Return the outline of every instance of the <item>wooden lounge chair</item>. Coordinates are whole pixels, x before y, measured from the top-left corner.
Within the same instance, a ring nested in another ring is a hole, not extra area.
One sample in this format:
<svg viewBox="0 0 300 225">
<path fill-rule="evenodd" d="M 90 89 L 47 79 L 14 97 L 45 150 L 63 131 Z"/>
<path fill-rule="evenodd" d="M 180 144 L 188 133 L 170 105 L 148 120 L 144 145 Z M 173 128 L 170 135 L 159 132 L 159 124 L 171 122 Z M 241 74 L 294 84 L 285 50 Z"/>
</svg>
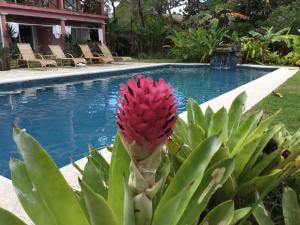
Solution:
<svg viewBox="0 0 300 225">
<path fill-rule="evenodd" d="M 87 61 L 83 58 L 76 58 L 71 55 L 72 54 L 67 53 L 65 54 L 62 49 L 59 45 L 48 45 L 52 53 L 55 57 L 55 59 L 59 61 L 61 66 L 65 66 L 64 65 L 65 62 L 69 62 L 73 63 L 75 67 L 79 65 L 77 64 L 87 64 Z M 69 57 L 65 56 L 68 55 Z"/>
<path fill-rule="evenodd" d="M 18 58 L 18 63 L 22 61 L 25 62 L 26 62 L 28 68 L 30 68 L 30 63 L 40 64 L 42 68 L 43 67 L 44 68 L 48 66 L 53 66 L 57 67 L 57 64 L 55 60 L 48 59 L 44 59 L 44 57 L 43 56 L 39 54 L 35 54 L 32 49 L 29 43 L 17 43 L 18 49 L 19 49 L 21 58 L 19 60 Z M 41 58 L 36 58 L 39 57 Z"/>
<path fill-rule="evenodd" d="M 132 61 L 132 58 L 128 56 L 124 56 L 122 57 L 117 55 L 117 53 L 112 53 L 109 49 L 105 44 L 101 44 L 97 46 L 99 46 L 99 48 L 103 54 L 105 56 L 115 61 L 120 62 L 128 62 Z"/>
<path fill-rule="evenodd" d="M 111 58 L 103 56 L 97 53 L 92 53 L 92 52 L 88 45 L 79 45 L 80 49 L 81 47 L 82 55 L 86 60 L 92 64 L 93 64 L 93 60 L 97 61 L 101 63 L 110 63 L 114 61 Z"/>
</svg>

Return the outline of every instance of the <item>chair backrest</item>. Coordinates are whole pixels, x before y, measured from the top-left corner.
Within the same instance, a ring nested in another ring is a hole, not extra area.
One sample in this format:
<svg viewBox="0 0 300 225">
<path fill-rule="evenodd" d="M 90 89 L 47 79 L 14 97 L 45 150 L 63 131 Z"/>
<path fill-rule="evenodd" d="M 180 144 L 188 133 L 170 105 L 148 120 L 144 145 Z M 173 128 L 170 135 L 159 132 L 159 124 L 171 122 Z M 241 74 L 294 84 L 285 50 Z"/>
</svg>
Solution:
<svg viewBox="0 0 300 225">
<path fill-rule="evenodd" d="M 18 48 L 22 57 L 22 59 L 27 60 L 32 60 L 36 59 L 35 55 L 32 49 L 30 44 L 28 43 L 17 43 Z"/>
<path fill-rule="evenodd" d="M 66 58 L 66 56 L 63 51 L 61 47 L 62 46 L 56 45 L 48 45 L 53 55 L 57 58 Z"/>
<path fill-rule="evenodd" d="M 103 55 L 110 58 L 113 58 L 113 56 L 111 52 L 108 47 L 104 44 L 100 44 L 99 47 Z"/>
<path fill-rule="evenodd" d="M 93 58 L 94 56 L 91 50 L 88 45 L 79 45 L 79 47 L 80 47 L 83 54 L 85 58 Z"/>
</svg>

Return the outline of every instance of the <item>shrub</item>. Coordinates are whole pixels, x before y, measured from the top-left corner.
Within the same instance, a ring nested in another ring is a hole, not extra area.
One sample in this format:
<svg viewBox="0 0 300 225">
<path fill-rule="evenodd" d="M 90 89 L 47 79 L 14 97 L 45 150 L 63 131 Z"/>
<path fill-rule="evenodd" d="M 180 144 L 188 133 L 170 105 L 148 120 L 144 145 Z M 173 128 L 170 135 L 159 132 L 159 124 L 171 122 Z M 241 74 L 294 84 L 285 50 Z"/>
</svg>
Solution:
<svg viewBox="0 0 300 225">
<path fill-rule="evenodd" d="M 169 36 L 173 44 L 171 48 L 171 54 L 175 57 L 184 61 L 208 62 L 210 57 L 217 46 L 221 44 L 227 32 L 224 29 L 213 27 L 209 29 L 200 28 L 198 29 L 190 29 L 187 31 L 177 32 L 175 31 L 174 35 Z"/>
</svg>

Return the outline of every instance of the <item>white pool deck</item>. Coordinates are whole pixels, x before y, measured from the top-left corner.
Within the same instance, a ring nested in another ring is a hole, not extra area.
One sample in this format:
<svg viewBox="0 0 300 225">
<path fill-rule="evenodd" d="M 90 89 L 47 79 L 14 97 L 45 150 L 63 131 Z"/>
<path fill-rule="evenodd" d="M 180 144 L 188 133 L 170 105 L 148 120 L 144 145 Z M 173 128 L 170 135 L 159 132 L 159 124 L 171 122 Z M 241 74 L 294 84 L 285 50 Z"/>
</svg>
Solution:
<svg viewBox="0 0 300 225">
<path fill-rule="evenodd" d="M 260 101 L 297 72 L 300 70 L 296 67 L 276 67 L 278 69 L 259 78 L 235 89 L 219 96 L 200 105 L 203 110 L 209 105 L 215 111 L 223 107 L 228 108 L 231 104 L 234 98 L 239 94 L 244 91 L 246 92 L 248 96 L 246 104 L 246 110 L 248 110 Z M 147 67 L 155 65 L 160 65 L 162 64 L 146 63 L 125 63 L 121 64 L 117 64 L 101 66 L 90 66 L 86 68 L 80 68 L 76 69 L 70 68 L 60 68 L 56 70 L 22 69 L 13 70 L 6 72 L 0 72 L 0 84 L 15 81 L 20 81 L 43 78 L 49 78 L 61 76 L 80 75 L 86 73 L 106 71 L 111 71 L 134 68 Z M 33 224 L 27 216 L 21 206 L 13 189 L 11 181 L 4 177 L 0 176 L 0 207 L 4 208 L 12 212 L 28 224 Z M 60 169 L 69 184 L 75 189 L 79 188 L 77 176 L 80 176 L 77 170 L 72 165 L 68 165 Z M 76 164 L 83 168 L 86 162 L 86 158 L 76 161 Z M 110 153 L 104 149 L 102 153 L 107 160 L 110 161 Z M 186 120 L 186 112 L 179 115 Z M 245 65 L 248 66 L 261 67 L 256 65 Z M 165 63 L 169 65 L 174 63 Z"/>
</svg>

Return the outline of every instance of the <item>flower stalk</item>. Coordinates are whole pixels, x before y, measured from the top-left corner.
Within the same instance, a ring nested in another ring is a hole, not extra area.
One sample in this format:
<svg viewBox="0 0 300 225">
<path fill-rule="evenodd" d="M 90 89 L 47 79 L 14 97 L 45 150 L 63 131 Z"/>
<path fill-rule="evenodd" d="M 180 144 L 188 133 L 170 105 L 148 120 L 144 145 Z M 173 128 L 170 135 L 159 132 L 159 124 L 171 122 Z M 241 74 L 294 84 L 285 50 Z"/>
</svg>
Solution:
<svg viewBox="0 0 300 225">
<path fill-rule="evenodd" d="M 133 194 L 134 199 L 135 225 L 147 225 L 151 224 L 153 213 L 152 204 L 152 200 L 157 192 L 160 188 L 161 182 L 156 180 L 156 173 L 161 161 L 161 153 L 164 144 L 172 132 L 176 122 L 176 109 L 177 111 L 176 99 L 173 93 L 171 86 L 162 79 L 155 81 L 151 78 L 140 75 L 135 79 L 131 78 L 126 85 L 121 83 L 120 97 L 118 100 L 120 104 L 117 108 L 117 124 L 121 139 L 127 151 L 131 158 L 130 171 L 128 185 Z"/>
</svg>

